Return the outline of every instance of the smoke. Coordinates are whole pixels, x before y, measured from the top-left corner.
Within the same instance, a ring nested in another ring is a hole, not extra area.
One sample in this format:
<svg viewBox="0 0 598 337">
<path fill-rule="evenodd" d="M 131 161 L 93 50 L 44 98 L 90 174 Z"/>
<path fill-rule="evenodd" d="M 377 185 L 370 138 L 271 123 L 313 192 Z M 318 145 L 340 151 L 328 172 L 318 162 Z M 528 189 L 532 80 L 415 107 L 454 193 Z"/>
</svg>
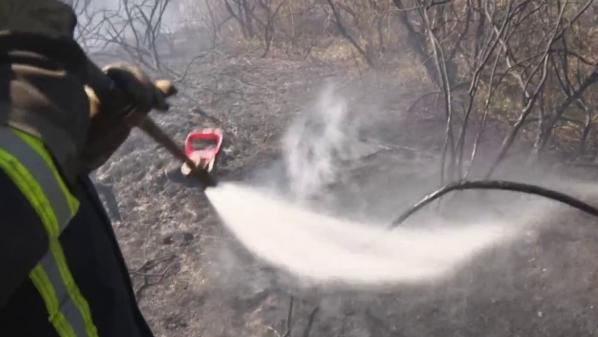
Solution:
<svg viewBox="0 0 598 337">
<path fill-rule="evenodd" d="M 315 197 L 329 184 L 335 182 L 338 178 L 342 163 L 351 158 L 359 144 L 357 134 L 357 123 L 349 121 L 348 106 L 346 99 L 337 93 L 333 85 L 329 84 L 325 88 L 314 106 L 305 113 L 297 118 L 288 130 L 283 140 L 284 158 L 289 179 L 291 192 L 298 200 L 303 201 Z"/>
</svg>

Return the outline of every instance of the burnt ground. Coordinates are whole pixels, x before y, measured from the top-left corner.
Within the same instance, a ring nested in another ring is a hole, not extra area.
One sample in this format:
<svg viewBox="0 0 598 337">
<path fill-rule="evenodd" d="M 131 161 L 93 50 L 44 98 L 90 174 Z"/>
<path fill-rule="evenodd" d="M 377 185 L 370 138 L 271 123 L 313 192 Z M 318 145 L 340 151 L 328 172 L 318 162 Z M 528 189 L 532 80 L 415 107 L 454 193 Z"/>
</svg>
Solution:
<svg viewBox="0 0 598 337">
<path fill-rule="evenodd" d="M 113 214 L 114 226 L 130 270 L 140 305 L 156 336 L 356 336 L 598 336 L 598 265 L 598 220 L 551 202 L 529 216 L 523 235 L 509 243 L 485 251 L 442 280 L 433 283 L 368 290 L 344 287 L 324 288 L 302 282 L 252 257 L 226 230 L 199 190 L 171 179 L 179 165 L 137 130 L 111 160 L 96 173 L 96 180 L 113 189 L 120 212 L 120 219 Z M 341 178 L 326 191 L 325 206 L 340 215 L 352 219 L 366 217 L 389 222 L 397 213 L 439 182 L 437 169 L 443 129 L 442 114 L 407 109 L 424 87 L 401 81 L 397 73 L 354 72 L 344 68 L 323 64 L 237 57 L 219 60 L 192 68 L 182 95 L 175 99 L 171 113 L 153 116 L 171 134 L 181 142 L 190 129 L 213 124 L 197 111 L 198 105 L 223 122 L 227 141 L 219 174 L 221 180 L 243 180 L 250 183 L 283 185 L 280 139 L 292 119 L 307 112 L 325 83 L 333 81 L 348 98 L 351 116 L 361 121 L 360 137 L 372 150 L 344 163 Z M 444 208 L 447 216 L 470 217 L 488 213 L 511 216 L 525 214 L 530 198 L 503 194 L 475 195 Z M 562 173 L 544 172 L 521 165 L 510 176 L 549 185 L 564 181 Z M 485 139 L 482 156 L 491 158 L 502 135 L 500 125 L 492 125 Z M 575 194 L 596 203 L 590 180 L 576 184 L 587 188 Z M 591 176 L 591 172 L 577 172 L 568 175 Z M 512 226 L 523 226 L 514 220 Z"/>
</svg>

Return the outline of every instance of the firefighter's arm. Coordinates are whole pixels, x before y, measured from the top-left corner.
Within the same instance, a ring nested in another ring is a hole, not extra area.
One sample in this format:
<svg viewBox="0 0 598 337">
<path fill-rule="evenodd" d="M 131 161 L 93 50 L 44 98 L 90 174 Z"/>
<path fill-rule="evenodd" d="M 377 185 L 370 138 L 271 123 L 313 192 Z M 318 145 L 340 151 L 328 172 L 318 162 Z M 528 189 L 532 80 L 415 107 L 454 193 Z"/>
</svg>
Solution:
<svg viewBox="0 0 598 337">
<path fill-rule="evenodd" d="M 70 157 L 68 163 L 58 162 L 67 168 L 68 178 L 71 182 L 77 173 L 86 173 L 103 164 L 128 136 L 133 125 L 140 120 L 152 109 L 166 110 L 168 106 L 165 101 L 164 91 L 158 89 L 156 83 L 152 82 L 144 72 L 137 67 L 119 64 L 100 69 L 80 50 L 71 50 L 70 56 L 77 65 L 77 76 L 87 87 L 86 91 L 90 99 L 90 124 L 84 144 L 74 144 L 81 152 L 79 158 L 79 168 L 71 168 Z M 0 5 L 0 32 L 11 32 L 15 34 L 33 34 L 33 36 L 44 37 L 55 42 L 60 41 L 74 44 L 74 31 L 77 21 L 75 13 L 71 7 L 58 0 L 1 0 Z M 46 47 L 37 46 L 38 52 L 43 55 L 61 61 L 65 53 L 57 53 L 50 42 Z M 43 101 L 48 100 L 49 106 L 54 106 L 53 96 L 46 97 L 42 95 Z M 58 125 L 64 128 L 81 128 L 80 124 L 74 123 L 70 125 Z M 56 91 L 56 88 L 43 88 L 39 90 Z M 73 121 L 79 120 L 80 116 L 73 116 Z M 44 86 L 38 80 L 35 85 Z M 21 39 L 32 38 L 25 35 Z M 78 129 L 74 134 L 81 134 Z M 80 114 L 80 110 L 72 113 Z M 59 108 L 65 104 L 58 104 Z"/>
<path fill-rule="evenodd" d="M 15 290 L 23 283 L 34 268 L 44 257 L 48 250 L 49 240 L 56 239 L 67 225 L 76 210 L 67 187 L 59 170 L 60 162 L 55 162 L 41 140 L 45 138 L 42 127 L 39 138 L 0 125 L 0 269 L 5 271 L 4 276 L 0 278 L 0 307 L 6 304 Z M 167 107 L 164 101 L 164 95 L 139 69 L 124 66 L 106 68 L 107 76 L 115 82 L 114 97 L 104 93 L 100 98 L 90 93 L 90 112 L 84 110 L 72 111 L 74 120 L 78 115 L 90 113 L 91 122 L 84 144 L 79 144 L 82 151 L 79 156 L 80 168 L 79 174 L 84 174 L 102 164 L 118 147 L 125 140 L 136 121 L 144 117 L 153 108 L 158 106 Z M 40 86 L 35 89 L 42 93 L 53 88 Z M 59 127 L 66 129 L 73 126 L 63 123 Z M 41 104 L 52 104 L 52 100 L 42 100 Z M 29 98 L 25 94 L 20 100 L 26 103 Z M 43 78 L 43 70 L 33 70 Z M 121 101 L 114 100 L 115 96 L 122 97 Z M 52 112 L 48 107 L 42 110 Z"/>
<path fill-rule="evenodd" d="M 40 125 L 25 125 L 34 118 L 28 115 L 19 119 L 20 129 L 30 131 L 44 141 L 49 140 L 52 132 L 76 129 L 64 134 L 74 134 L 83 136 L 61 138 L 50 146 L 45 144 L 53 152 L 57 167 L 70 167 L 70 163 L 62 162 L 56 152 L 65 147 L 78 149 L 79 172 L 68 172 L 84 174 L 102 164 L 127 137 L 132 126 L 153 108 L 166 107 L 163 96 L 143 72 L 137 68 L 119 65 L 105 68 L 102 75 L 114 82 L 113 90 L 92 90 L 89 110 L 79 104 L 56 104 L 75 101 L 79 94 L 62 92 L 73 88 L 73 78 L 63 79 L 64 75 L 47 71 L 42 64 L 39 71 L 25 62 L 21 68 L 12 67 L 2 74 L 6 87 L 20 89 L 5 93 L 4 101 L 10 103 L 4 117 L 11 122 L 13 105 L 24 115 L 29 108 L 36 110 L 39 116 L 48 117 L 45 124 L 38 121 Z M 48 251 L 48 233 L 40 217 L 40 206 L 26 196 L 26 182 L 15 178 L 10 157 L 4 167 L 0 167 L 0 267 L 4 272 L 0 278 L 0 307 L 6 304 L 12 294 L 27 278 L 31 271 Z M 76 21 L 72 9 L 54 0 L 0 0 L 0 31 L 31 33 L 52 38 L 72 39 L 72 32 Z M 51 118 L 58 108 L 72 114 L 72 118 Z M 81 129 L 83 123 L 75 123 L 88 115 L 91 120 L 89 129 Z M 8 72 L 25 71 L 28 76 L 15 76 Z M 80 79 L 87 84 L 94 84 L 94 78 Z M 19 81 L 18 85 L 9 85 L 12 81 Z M 98 69 L 88 60 L 90 68 Z M 68 95 L 77 96 L 67 100 Z M 48 81 L 48 76 L 54 80 Z"/>
</svg>

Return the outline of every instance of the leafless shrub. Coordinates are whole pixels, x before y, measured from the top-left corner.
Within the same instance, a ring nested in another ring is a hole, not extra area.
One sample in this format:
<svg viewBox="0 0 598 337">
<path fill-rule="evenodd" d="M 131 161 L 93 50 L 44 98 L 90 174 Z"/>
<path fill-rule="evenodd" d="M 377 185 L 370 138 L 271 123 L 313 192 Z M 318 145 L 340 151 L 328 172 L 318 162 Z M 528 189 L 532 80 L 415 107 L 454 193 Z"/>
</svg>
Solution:
<svg viewBox="0 0 598 337">
<path fill-rule="evenodd" d="M 394 0 L 401 21 L 409 36 L 410 45 L 425 65 L 429 78 L 442 90 L 447 121 L 442 168 L 442 179 L 459 179 L 469 174 L 476 156 L 480 139 L 489 114 L 512 123 L 494 161 L 484 176 L 490 177 L 506 157 L 516 138 L 520 136 L 523 129 L 536 133 L 533 152 L 538 155 L 546 146 L 561 123 L 572 124 L 562 118 L 574 108 L 585 118 L 573 124 L 581 128 L 580 148 L 584 149 L 591 130 L 592 111 L 584 94 L 598 79 L 594 62 L 589 60 L 589 49 L 578 38 L 585 32 L 579 21 L 588 17 L 591 2 L 517 0 L 499 1 L 410 1 Z M 481 123 L 473 144 L 469 167 L 465 169 L 464 154 L 469 122 L 476 113 Z M 462 108 L 456 111 L 455 98 L 460 100 Z M 459 116 L 460 125 L 455 125 L 455 116 Z M 434 61 L 434 68 L 427 60 L 430 56 Z M 532 124 L 529 119 L 534 115 L 538 116 Z"/>
<path fill-rule="evenodd" d="M 133 60 L 157 71 L 170 71 L 162 59 L 177 38 L 185 34 L 192 40 L 201 35 L 209 36 L 211 48 L 233 42 L 238 46 L 246 43 L 248 49 L 261 50 L 261 57 L 279 57 L 281 50 L 288 58 L 294 55 L 309 56 L 315 48 L 324 49 L 337 42 L 353 49 L 368 66 L 384 69 L 406 55 L 415 55 L 427 77 L 424 81 L 436 86 L 433 95 L 441 99 L 446 126 L 443 139 L 442 180 L 447 182 L 473 174 L 485 128 L 489 120 L 499 120 L 511 125 L 491 167 L 483 174 L 490 177 L 508 156 L 513 143 L 523 135 L 531 142 L 533 158 L 537 158 L 564 138 L 575 155 L 585 155 L 594 145 L 595 106 L 598 102 L 590 90 L 598 80 L 598 67 L 592 51 L 596 44 L 594 23 L 598 17 L 598 8 L 592 5 L 593 1 L 550 0 L 391 0 L 297 0 L 189 0 L 177 2 L 184 14 L 175 29 L 166 30 L 163 17 L 168 7 L 172 5 L 170 0 L 120 0 L 118 9 L 100 9 L 89 0 L 76 0 L 73 4 L 80 19 L 77 35 L 85 48 L 103 52 L 116 48 Z M 411 109 L 430 100 L 417 99 Z M 197 61 L 197 54 L 188 58 Z"/>
</svg>

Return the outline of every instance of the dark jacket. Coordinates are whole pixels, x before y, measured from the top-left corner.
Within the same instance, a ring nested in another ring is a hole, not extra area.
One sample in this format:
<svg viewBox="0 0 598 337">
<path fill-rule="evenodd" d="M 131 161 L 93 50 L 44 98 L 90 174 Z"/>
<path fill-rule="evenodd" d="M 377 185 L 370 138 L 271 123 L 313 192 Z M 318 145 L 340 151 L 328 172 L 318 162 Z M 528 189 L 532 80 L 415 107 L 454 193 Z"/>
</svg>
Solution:
<svg viewBox="0 0 598 337">
<path fill-rule="evenodd" d="M 0 336 L 23 337 L 59 336 L 64 337 L 151 337 L 152 335 L 137 306 L 127 269 L 108 219 L 92 185 L 85 174 L 77 174 L 76 159 L 84 143 L 89 123 L 89 103 L 83 89 L 86 57 L 73 40 L 24 34 L 0 32 L 0 271 Z"/>
<path fill-rule="evenodd" d="M 62 233 L 60 240 L 71 271 L 82 294 L 88 301 L 98 337 L 149 337 L 153 336 L 137 306 L 125 263 L 117 243 L 109 220 L 89 179 L 82 177 L 74 188 L 74 194 L 80 202 L 79 211 Z M 41 223 L 27 202 L 6 176 L 0 172 L 0 233 L 0 253 L 4 256 L 13 255 L 23 255 L 23 259 L 18 264 L 27 265 L 40 256 L 40 249 L 35 248 L 44 246 L 44 235 L 39 230 Z M 23 337 L 36 337 L 59 336 L 53 327 L 49 322 L 44 304 L 30 280 L 24 279 L 10 295 L 8 301 L 0 307 L 0 336 Z M 17 265 L 9 264 L 0 255 L 0 267 L 10 276 Z M 0 290 L 5 288 L 3 276 L 0 280 Z M 5 247 L 12 247 L 13 252 L 7 252 Z"/>
</svg>

